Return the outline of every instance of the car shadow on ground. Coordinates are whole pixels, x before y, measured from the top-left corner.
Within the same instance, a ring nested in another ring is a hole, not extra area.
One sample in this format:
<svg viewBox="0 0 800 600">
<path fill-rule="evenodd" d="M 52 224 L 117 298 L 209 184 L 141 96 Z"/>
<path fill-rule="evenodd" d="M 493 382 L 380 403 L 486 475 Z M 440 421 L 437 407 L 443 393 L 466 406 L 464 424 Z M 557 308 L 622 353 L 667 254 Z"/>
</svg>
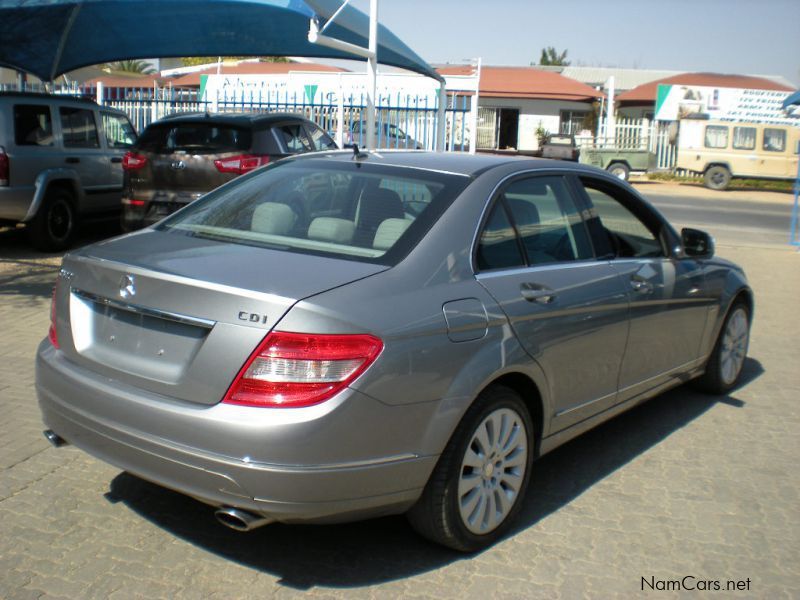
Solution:
<svg viewBox="0 0 800 600">
<path fill-rule="evenodd" d="M 209 506 L 122 472 L 113 479 L 106 497 L 110 502 L 120 502 L 166 531 L 218 556 L 278 577 L 282 585 L 298 589 L 308 589 L 318 586 L 341 588 L 369 585 L 399 579 L 434 570 L 460 560 L 469 560 L 470 556 L 441 548 L 418 537 L 402 517 L 398 516 L 340 525 L 310 526 L 273 524 L 248 533 L 234 532 L 217 523 Z M 543 518 L 565 506 L 592 486 L 714 407 L 726 410 L 746 407 L 735 395 L 707 396 L 683 385 L 635 408 L 564 445 L 536 462 L 528 496 L 511 535 L 530 528 Z M 747 359 L 740 386 L 760 377 L 764 370 L 757 360 Z"/>
<path fill-rule="evenodd" d="M 50 298 L 63 252 L 47 253 L 38 251 L 31 246 L 24 227 L 0 229 L 0 299 L 7 297 L 25 298 L 31 304 Z M 116 235 L 121 233 L 118 217 L 113 219 L 99 219 L 86 222 L 78 229 L 73 249 Z"/>
</svg>

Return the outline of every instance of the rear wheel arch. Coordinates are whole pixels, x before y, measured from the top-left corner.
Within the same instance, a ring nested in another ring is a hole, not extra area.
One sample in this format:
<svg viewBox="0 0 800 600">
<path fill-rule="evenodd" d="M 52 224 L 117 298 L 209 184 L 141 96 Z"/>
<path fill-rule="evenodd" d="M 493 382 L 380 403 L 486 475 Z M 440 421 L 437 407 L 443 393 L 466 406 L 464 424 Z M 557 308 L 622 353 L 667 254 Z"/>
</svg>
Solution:
<svg viewBox="0 0 800 600">
<path fill-rule="evenodd" d="M 476 394 L 476 399 L 487 389 L 493 386 L 505 386 L 516 392 L 523 400 L 530 414 L 534 429 L 534 458 L 539 457 L 539 451 L 544 430 L 544 414 L 543 399 L 538 386 L 528 375 L 518 372 L 512 372 L 503 375 L 493 380 Z"/>
</svg>

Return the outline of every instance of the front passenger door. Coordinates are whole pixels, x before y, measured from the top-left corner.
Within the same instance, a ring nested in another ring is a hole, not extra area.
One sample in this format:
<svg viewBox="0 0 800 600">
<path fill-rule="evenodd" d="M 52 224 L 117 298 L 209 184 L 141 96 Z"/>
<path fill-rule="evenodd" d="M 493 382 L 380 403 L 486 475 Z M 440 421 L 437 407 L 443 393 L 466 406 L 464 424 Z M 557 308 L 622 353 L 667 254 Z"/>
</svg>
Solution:
<svg viewBox="0 0 800 600">
<path fill-rule="evenodd" d="M 666 225 L 660 216 L 621 186 L 603 180 L 581 177 L 581 184 L 592 206 L 591 213 L 599 218 L 590 220 L 595 245 L 599 253 L 606 253 L 612 266 L 619 274 L 630 300 L 630 331 L 620 374 L 620 402 L 656 387 L 685 370 L 689 364 L 697 359 L 711 302 L 707 297 L 701 261 L 691 258 L 674 258 L 667 246 Z"/>
<path fill-rule="evenodd" d="M 531 176 L 511 181 L 496 197 L 480 237 L 476 257 L 477 279 L 501 306 L 522 346 L 544 371 L 548 384 L 549 409 L 552 413 L 552 433 L 609 408 L 616 402 L 618 376 L 628 332 L 628 300 L 616 271 L 609 263 L 595 259 L 586 228 L 565 180 L 560 176 Z"/>
</svg>

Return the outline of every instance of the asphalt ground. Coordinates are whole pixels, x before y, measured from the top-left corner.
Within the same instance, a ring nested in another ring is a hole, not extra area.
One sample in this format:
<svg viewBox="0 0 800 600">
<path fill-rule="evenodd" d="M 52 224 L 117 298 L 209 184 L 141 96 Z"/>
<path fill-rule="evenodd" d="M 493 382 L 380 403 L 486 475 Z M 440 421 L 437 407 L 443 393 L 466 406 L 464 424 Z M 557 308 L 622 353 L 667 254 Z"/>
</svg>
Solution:
<svg viewBox="0 0 800 600">
<path fill-rule="evenodd" d="M 44 439 L 33 387 L 35 348 L 47 332 L 50 291 L 61 257 L 29 251 L 22 231 L 0 231 L 0 598 L 262 598 L 303 596 L 329 598 L 586 598 L 681 597 L 796 598 L 800 587 L 800 402 L 800 254 L 788 244 L 743 244 L 734 232 L 716 232 L 718 254 L 744 265 L 756 295 L 756 313 L 743 384 L 726 397 L 710 397 L 680 386 L 564 445 L 535 464 L 531 488 L 516 527 L 506 539 L 478 554 L 465 556 L 436 547 L 416 537 L 401 516 L 337 526 L 268 526 L 245 535 L 218 526 L 209 507 L 131 476 L 70 447 L 54 449 Z M 115 227 L 98 223 L 82 232 L 82 243 L 101 238 Z M 694 190 L 662 193 L 662 202 L 683 201 Z M 788 194 L 757 193 L 766 202 L 791 203 Z"/>
</svg>

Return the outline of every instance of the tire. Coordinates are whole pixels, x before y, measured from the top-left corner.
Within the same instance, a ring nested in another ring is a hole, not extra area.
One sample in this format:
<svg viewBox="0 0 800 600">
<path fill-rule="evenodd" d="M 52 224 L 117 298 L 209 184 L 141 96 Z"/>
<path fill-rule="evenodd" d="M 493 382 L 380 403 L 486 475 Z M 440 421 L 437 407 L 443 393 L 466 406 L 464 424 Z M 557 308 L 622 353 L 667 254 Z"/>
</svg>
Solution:
<svg viewBox="0 0 800 600">
<path fill-rule="evenodd" d="M 617 162 L 613 163 L 607 167 L 607 171 L 612 175 L 624 181 L 628 181 L 629 177 L 630 170 L 628 166 L 623 163 Z"/>
<path fill-rule="evenodd" d="M 707 188 L 720 191 L 727 189 L 731 178 L 731 173 L 725 166 L 716 165 L 707 169 L 704 175 L 704 183 Z"/>
<path fill-rule="evenodd" d="M 66 249 L 71 243 L 75 233 L 77 222 L 74 199 L 70 192 L 62 188 L 56 188 L 47 191 L 42 205 L 34 218 L 27 227 L 32 244 L 40 251 L 53 252 Z"/>
<path fill-rule="evenodd" d="M 530 476 L 534 443 L 534 431 L 529 411 L 518 394 L 509 388 L 500 385 L 486 389 L 469 409 L 459 424 L 440 458 L 418 502 L 412 507 L 407 516 L 413 528 L 429 540 L 456 550 L 470 552 L 486 547 L 500 538 L 508 529 L 521 507 Z"/>
<path fill-rule="evenodd" d="M 741 376 L 748 348 L 750 323 L 748 307 L 742 302 L 738 301 L 731 308 L 725 318 L 713 351 L 707 363 L 705 373 L 694 382 L 697 389 L 710 394 L 721 395 L 726 393 L 736 386 Z"/>
</svg>

